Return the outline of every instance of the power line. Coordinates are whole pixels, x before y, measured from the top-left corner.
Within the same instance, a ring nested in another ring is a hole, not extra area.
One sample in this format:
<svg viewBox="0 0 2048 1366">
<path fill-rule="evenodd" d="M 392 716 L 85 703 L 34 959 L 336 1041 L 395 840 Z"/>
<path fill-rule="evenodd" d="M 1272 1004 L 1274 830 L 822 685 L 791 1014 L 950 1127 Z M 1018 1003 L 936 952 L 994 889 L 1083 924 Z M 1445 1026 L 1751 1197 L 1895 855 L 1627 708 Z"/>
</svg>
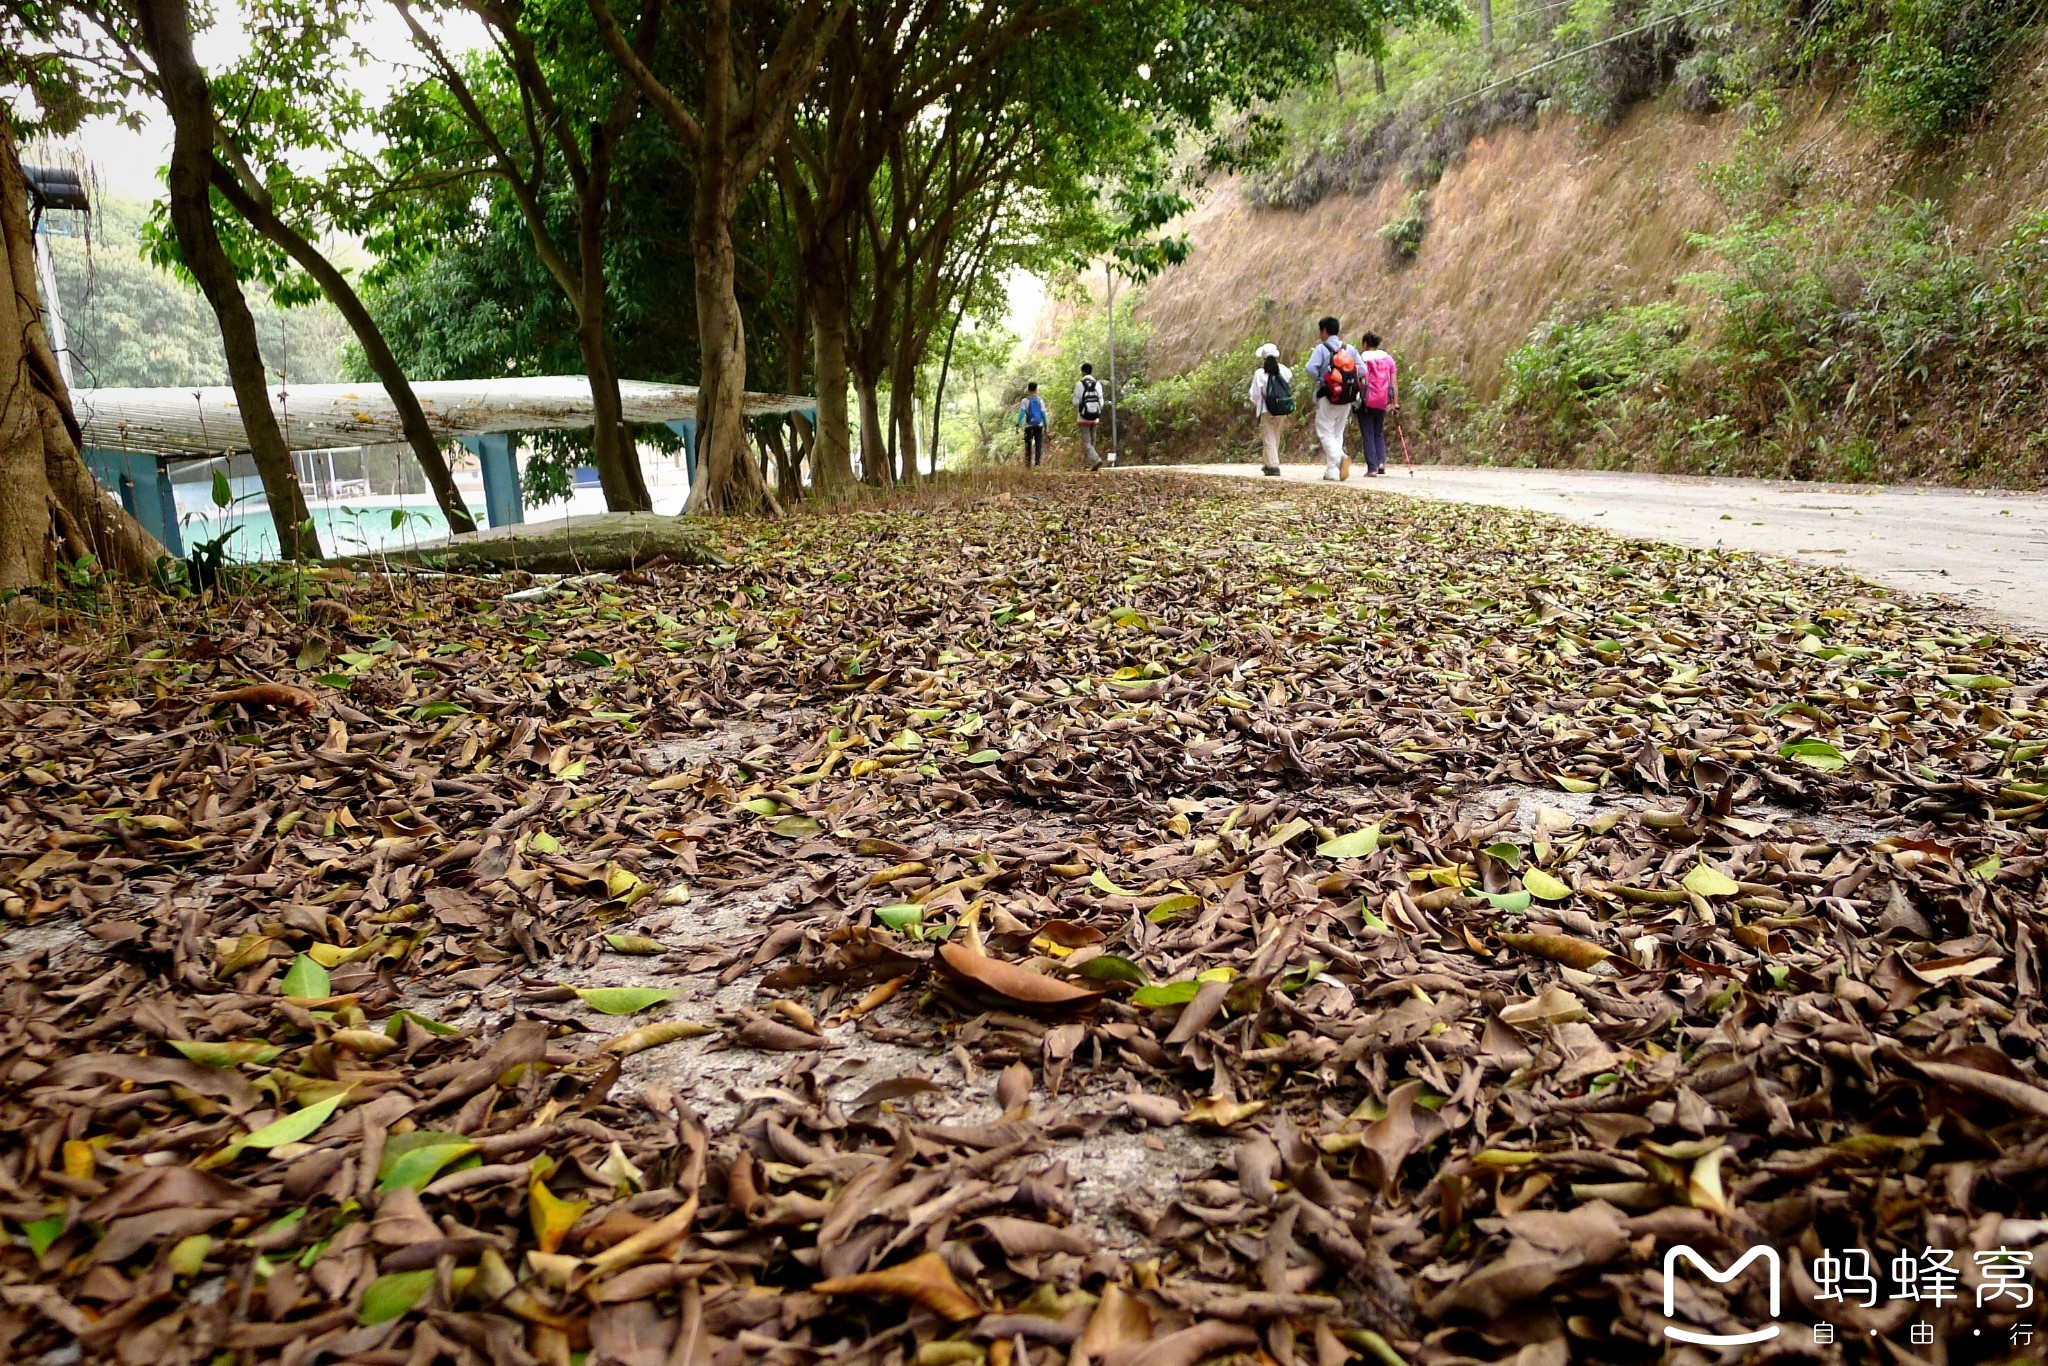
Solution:
<svg viewBox="0 0 2048 1366">
<path fill-rule="evenodd" d="M 1729 0 L 1707 0 L 1707 2 L 1675 14 L 1661 16 L 1638 26 L 1567 53 L 1546 60 L 1513 75 L 1483 86 L 1438 107 L 1436 113 L 1446 112 L 1492 91 L 1517 83 L 1528 76 L 1668 23 L 1723 6 Z"/>
</svg>

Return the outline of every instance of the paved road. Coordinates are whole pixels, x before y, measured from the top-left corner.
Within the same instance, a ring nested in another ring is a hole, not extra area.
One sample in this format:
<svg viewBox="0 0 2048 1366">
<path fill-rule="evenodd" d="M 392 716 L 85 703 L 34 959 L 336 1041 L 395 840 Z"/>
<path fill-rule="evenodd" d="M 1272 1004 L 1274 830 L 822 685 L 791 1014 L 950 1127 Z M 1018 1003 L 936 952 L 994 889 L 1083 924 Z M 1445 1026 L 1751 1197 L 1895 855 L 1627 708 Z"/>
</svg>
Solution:
<svg viewBox="0 0 2048 1366">
<path fill-rule="evenodd" d="M 1700 547 L 1750 551 L 1845 567 L 1870 581 L 1900 590 L 1943 595 L 2033 634 L 2048 636 L 2048 496 L 1900 486 L 1850 486 L 1618 473 L 1421 465 L 1411 474 L 1392 466 L 1386 476 L 1368 481 L 1357 468 L 1348 486 L 1397 495 L 1537 510 L 1630 537 Z M 1256 465 L 1177 466 L 1189 472 L 1259 478 Z M 1291 481 L 1320 479 L 1320 466 L 1289 465 L 1284 476 Z"/>
</svg>

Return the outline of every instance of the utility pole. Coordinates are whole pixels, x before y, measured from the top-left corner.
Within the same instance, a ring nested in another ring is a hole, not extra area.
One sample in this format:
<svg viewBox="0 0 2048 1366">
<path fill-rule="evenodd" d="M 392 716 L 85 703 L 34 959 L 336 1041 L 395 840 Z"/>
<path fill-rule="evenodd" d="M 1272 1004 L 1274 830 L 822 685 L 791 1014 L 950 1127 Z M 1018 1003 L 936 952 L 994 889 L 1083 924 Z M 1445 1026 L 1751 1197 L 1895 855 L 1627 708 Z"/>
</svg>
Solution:
<svg viewBox="0 0 2048 1366">
<path fill-rule="evenodd" d="M 32 224 L 35 263 L 44 299 L 45 319 L 61 376 L 67 389 L 75 387 L 70 348 L 58 293 L 53 254 L 48 243 L 49 229 L 41 222 L 46 210 L 90 211 L 90 200 L 81 175 L 76 171 L 62 167 L 24 166 L 33 208 Z"/>
<path fill-rule="evenodd" d="M 1118 455 L 1118 413 L 1114 319 L 1114 267 L 1113 258 L 1106 266 L 1108 309 L 1108 356 L 1110 393 L 1111 443 L 1107 462 L 1115 466 Z"/>
</svg>

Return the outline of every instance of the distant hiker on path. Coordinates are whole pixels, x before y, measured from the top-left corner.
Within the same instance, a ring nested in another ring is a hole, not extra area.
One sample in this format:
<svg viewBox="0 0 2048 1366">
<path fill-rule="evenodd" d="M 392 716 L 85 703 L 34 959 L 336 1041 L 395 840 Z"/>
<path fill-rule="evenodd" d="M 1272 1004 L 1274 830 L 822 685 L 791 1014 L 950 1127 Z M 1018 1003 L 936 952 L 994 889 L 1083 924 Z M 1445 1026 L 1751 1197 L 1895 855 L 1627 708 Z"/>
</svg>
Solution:
<svg viewBox="0 0 2048 1366">
<path fill-rule="evenodd" d="M 1316 397 L 1315 431 L 1325 459 L 1325 481 L 1341 481 L 1349 477 L 1349 460 L 1344 451 L 1345 434 L 1360 392 L 1361 363 L 1357 351 L 1341 339 L 1339 319 L 1328 315 L 1318 322 L 1321 340 L 1312 352 L 1307 368 L 1315 383 Z"/>
<path fill-rule="evenodd" d="M 1382 340 L 1378 334 L 1368 331 L 1363 338 L 1366 350 L 1359 356 L 1363 373 L 1358 409 L 1358 418 L 1362 433 L 1367 476 L 1384 475 L 1387 455 L 1385 424 L 1389 412 L 1399 414 L 1397 368 L 1393 357 L 1382 348 Z"/>
<path fill-rule="evenodd" d="M 1084 465 L 1088 471 L 1098 470 L 1104 462 L 1098 453 L 1095 442 L 1096 428 L 1103 414 L 1106 400 L 1101 385 L 1094 375 L 1092 364 L 1084 363 L 1074 389 L 1073 400 L 1077 422 L 1085 447 Z"/>
<path fill-rule="evenodd" d="M 1029 468 L 1042 465 L 1047 412 L 1036 382 L 1029 382 L 1025 397 L 1019 402 L 1015 424 L 1023 428 L 1025 465 Z"/>
<path fill-rule="evenodd" d="M 1286 417 L 1294 412 L 1294 400 L 1291 389 L 1292 371 L 1280 362 L 1278 347 L 1271 343 L 1259 346 L 1256 354 L 1260 362 L 1252 377 L 1248 398 L 1255 413 L 1263 449 L 1263 474 L 1277 478 L 1281 473 L 1281 447 Z"/>
</svg>

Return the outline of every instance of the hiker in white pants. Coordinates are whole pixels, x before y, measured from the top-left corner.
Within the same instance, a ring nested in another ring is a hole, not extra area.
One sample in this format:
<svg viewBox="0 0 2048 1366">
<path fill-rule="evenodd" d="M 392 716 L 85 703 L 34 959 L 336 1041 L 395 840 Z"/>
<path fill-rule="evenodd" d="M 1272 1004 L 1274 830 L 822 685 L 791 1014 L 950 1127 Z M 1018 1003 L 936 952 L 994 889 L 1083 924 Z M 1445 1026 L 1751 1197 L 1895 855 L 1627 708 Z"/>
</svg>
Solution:
<svg viewBox="0 0 2048 1366">
<path fill-rule="evenodd" d="M 1325 481 L 1340 481 L 1348 477 L 1349 463 L 1344 450 L 1344 440 L 1358 396 L 1361 365 L 1359 354 L 1339 336 L 1339 319 L 1328 315 L 1319 321 L 1320 340 L 1306 366 L 1313 380 L 1316 396 L 1315 431 L 1325 458 Z"/>
<path fill-rule="evenodd" d="M 1314 424 L 1316 437 L 1323 453 L 1325 468 L 1323 478 L 1327 481 L 1343 480 L 1346 460 L 1344 445 L 1345 436 L 1350 424 L 1351 410 L 1348 405 L 1333 404 L 1319 392 L 1317 398 Z"/>
</svg>

